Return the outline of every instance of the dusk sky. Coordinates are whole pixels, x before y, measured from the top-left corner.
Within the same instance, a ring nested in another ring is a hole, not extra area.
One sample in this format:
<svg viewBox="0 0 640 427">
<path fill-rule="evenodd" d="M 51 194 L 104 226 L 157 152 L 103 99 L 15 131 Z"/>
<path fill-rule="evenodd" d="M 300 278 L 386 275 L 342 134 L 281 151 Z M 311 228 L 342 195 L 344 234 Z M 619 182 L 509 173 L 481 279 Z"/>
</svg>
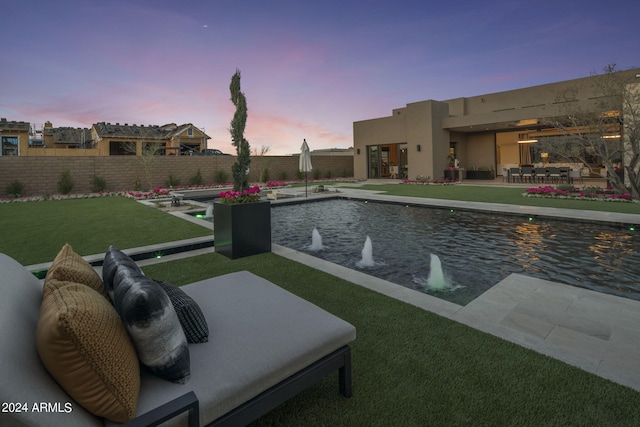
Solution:
<svg viewBox="0 0 640 427">
<path fill-rule="evenodd" d="M 245 135 L 252 147 L 271 146 L 269 154 L 297 154 L 305 137 L 311 149 L 352 147 L 352 122 L 391 115 L 392 109 L 427 99 L 442 100 L 491 93 L 588 76 L 613 62 L 621 69 L 640 66 L 640 3 L 636 0 L 620 0 L 615 2 L 569 1 L 506 1 L 342 0 L 305 1 L 301 0 L 105 0 L 3 0 L 0 10 L 0 118 L 41 124 L 50 120 L 54 126 L 88 127 L 97 122 L 155 125 L 192 123 L 210 135 L 209 147 L 233 154 L 228 128 L 234 109 L 229 93 L 229 82 L 237 67 L 242 73 L 242 86 L 249 108 Z"/>
</svg>

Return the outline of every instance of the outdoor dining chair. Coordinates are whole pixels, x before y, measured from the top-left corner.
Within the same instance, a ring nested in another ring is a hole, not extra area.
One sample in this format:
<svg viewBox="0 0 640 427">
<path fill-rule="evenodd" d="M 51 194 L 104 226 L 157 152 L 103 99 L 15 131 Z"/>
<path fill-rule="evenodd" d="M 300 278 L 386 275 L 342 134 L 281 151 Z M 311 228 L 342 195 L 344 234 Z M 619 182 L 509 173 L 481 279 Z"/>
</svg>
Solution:
<svg viewBox="0 0 640 427">
<path fill-rule="evenodd" d="M 548 169 L 548 178 L 550 182 L 559 182 L 561 177 L 560 172 L 560 168 L 556 167 L 551 167 L 549 168 Z"/>
<path fill-rule="evenodd" d="M 581 184 L 584 183 L 581 169 L 577 169 L 579 170 L 570 170 L 569 173 L 569 181 L 570 183 L 574 183 L 576 179 L 580 179 L 579 180 Z"/>
<path fill-rule="evenodd" d="M 513 167 L 509 169 L 509 177 L 511 181 L 509 182 L 515 182 L 516 178 L 520 181 L 522 180 L 521 175 L 520 169 L 516 167 Z"/>
<path fill-rule="evenodd" d="M 534 175 L 532 166 L 523 166 L 521 170 L 521 175 L 520 173 L 521 181 L 529 180 L 527 181 L 532 182 L 533 182 Z"/>
<path fill-rule="evenodd" d="M 541 183 L 543 183 L 547 181 L 547 172 L 546 168 L 542 167 L 543 168 L 538 167 L 534 169 L 535 177 L 535 181 Z"/>
</svg>

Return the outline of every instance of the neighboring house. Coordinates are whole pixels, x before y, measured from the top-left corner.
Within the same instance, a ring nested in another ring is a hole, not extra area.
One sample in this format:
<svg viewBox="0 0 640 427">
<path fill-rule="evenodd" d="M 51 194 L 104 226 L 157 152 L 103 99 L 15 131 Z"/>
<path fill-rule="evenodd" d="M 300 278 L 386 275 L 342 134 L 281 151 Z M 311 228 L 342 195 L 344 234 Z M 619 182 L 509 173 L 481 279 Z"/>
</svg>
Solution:
<svg viewBox="0 0 640 427">
<path fill-rule="evenodd" d="M 44 125 L 43 136 L 43 144 L 44 148 L 69 149 L 79 149 L 96 148 L 92 137 L 91 130 L 87 128 L 77 128 L 67 127 L 53 128 L 51 122 L 46 122 Z M 35 148 L 39 145 L 32 143 L 31 146 Z M 33 125 L 32 129 L 36 127 Z M 33 132 L 37 134 L 37 131 Z"/>
<path fill-rule="evenodd" d="M 30 134 L 30 123 L 21 121 L 9 121 L 5 118 L 0 118 L 0 142 L 1 140 L 0 156 L 16 156 L 21 155 L 22 152 L 26 152 L 29 146 Z"/>
<path fill-rule="evenodd" d="M 354 122 L 353 126 L 354 144 L 354 177 L 360 179 L 397 177 L 415 178 L 420 177 L 442 178 L 451 156 L 459 162 L 460 167 L 469 170 L 475 167 L 491 168 L 501 175 L 504 167 L 541 162 L 545 153 L 539 153 L 533 148 L 539 138 L 558 136 L 558 130 L 544 124 L 546 119 L 570 114 L 571 109 L 601 113 L 595 109 L 593 100 L 599 97 L 594 88 L 594 81 L 601 75 L 492 94 L 441 101 L 430 100 L 412 103 L 393 110 L 391 116 Z M 617 120 L 612 120 L 611 137 L 619 137 L 622 132 L 623 111 L 621 104 L 619 110 L 610 112 Z M 575 92 L 575 98 L 567 102 L 559 102 L 559 95 L 570 90 Z M 640 74 L 640 68 L 619 72 L 637 81 Z"/>
<path fill-rule="evenodd" d="M 205 150 L 210 137 L 190 123 L 181 125 L 169 124 L 162 126 L 150 126 L 100 122 L 95 124 L 90 128 L 53 127 L 52 122 L 46 122 L 42 128 L 27 122 L 8 121 L 2 117 L 0 121 L 0 135 L 2 142 L 1 156 L 13 155 L 18 156 L 100 156 L 123 155 L 141 155 L 146 152 L 161 155 L 186 155 Z"/>
<path fill-rule="evenodd" d="M 211 138 L 202 131 L 191 124 L 184 124 L 179 126 L 173 123 L 162 126 L 152 126 L 121 124 L 114 124 L 101 122 L 93 125 L 92 130 L 92 138 L 100 149 L 102 155 L 123 155 L 132 154 L 141 155 L 144 151 L 150 149 L 164 155 L 181 155 L 204 151 L 207 146 L 207 140 Z"/>
</svg>

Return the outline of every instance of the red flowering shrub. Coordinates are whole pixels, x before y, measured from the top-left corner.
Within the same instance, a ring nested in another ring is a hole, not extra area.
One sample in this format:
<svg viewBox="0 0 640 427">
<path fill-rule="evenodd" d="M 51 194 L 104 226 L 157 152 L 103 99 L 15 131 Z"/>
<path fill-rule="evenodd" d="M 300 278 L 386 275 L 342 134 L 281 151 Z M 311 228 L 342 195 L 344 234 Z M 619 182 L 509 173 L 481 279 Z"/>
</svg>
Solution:
<svg viewBox="0 0 640 427">
<path fill-rule="evenodd" d="M 222 203 L 231 204 L 246 203 L 250 203 L 259 201 L 260 197 L 260 187 L 256 185 L 248 188 L 248 189 L 241 192 L 232 190 L 220 192 L 219 195 L 219 201 Z"/>
</svg>

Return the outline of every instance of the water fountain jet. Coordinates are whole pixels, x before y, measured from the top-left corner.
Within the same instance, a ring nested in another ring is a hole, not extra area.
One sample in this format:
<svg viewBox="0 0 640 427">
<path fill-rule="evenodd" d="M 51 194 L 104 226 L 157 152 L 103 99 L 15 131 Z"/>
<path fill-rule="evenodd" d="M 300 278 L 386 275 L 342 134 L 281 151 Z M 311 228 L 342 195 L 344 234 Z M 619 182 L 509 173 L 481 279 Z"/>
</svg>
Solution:
<svg viewBox="0 0 640 427">
<path fill-rule="evenodd" d="M 213 205 L 211 204 L 210 203 L 207 207 L 205 214 L 205 219 L 211 219 L 213 216 Z"/>
<path fill-rule="evenodd" d="M 461 285 L 453 285 L 449 279 L 445 277 L 439 257 L 434 254 L 430 254 L 430 269 L 428 277 L 426 280 L 421 277 L 414 277 L 413 282 L 418 284 L 430 291 L 443 292 L 448 292 L 456 290 L 462 287 Z"/>
<path fill-rule="evenodd" d="M 361 261 L 357 262 L 356 265 L 361 268 L 369 267 L 373 267 L 375 264 L 372 254 L 373 249 L 372 248 L 372 244 L 371 240 L 369 236 L 367 236 L 365 242 L 362 252 L 362 257 Z"/>
<path fill-rule="evenodd" d="M 435 290 L 443 290 L 451 288 L 451 285 L 445 280 L 444 275 L 442 268 L 441 262 L 438 256 L 434 254 L 430 254 L 430 270 L 429 275 L 427 281 L 427 285 L 430 289 Z"/>
<path fill-rule="evenodd" d="M 312 244 L 310 245 L 308 249 L 312 251 L 319 251 L 324 249 L 324 247 L 322 243 L 322 238 L 320 234 L 317 229 L 318 228 L 314 228 L 312 232 Z"/>
</svg>

